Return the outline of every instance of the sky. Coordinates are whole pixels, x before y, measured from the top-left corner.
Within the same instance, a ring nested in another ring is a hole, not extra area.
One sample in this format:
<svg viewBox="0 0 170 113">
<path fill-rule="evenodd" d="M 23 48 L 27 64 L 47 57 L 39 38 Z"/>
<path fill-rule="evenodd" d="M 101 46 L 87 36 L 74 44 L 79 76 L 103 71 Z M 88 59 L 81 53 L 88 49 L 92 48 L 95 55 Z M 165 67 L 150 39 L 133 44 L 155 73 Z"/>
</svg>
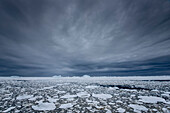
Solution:
<svg viewBox="0 0 170 113">
<path fill-rule="evenodd" d="M 86 74 L 93 76 L 107 76 L 154 75 L 170 75 L 170 0 L 0 0 L 0 76 L 51 76 L 55 75 L 72 76 L 80 76 Z"/>
</svg>

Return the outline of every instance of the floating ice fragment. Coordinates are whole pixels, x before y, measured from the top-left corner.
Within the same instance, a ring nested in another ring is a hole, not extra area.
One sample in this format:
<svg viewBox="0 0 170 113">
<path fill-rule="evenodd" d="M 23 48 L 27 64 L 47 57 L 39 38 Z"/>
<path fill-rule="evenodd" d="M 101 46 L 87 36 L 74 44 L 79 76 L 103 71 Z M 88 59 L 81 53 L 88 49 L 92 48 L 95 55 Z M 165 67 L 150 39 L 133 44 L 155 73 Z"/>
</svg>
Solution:
<svg viewBox="0 0 170 113">
<path fill-rule="evenodd" d="M 55 98 L 48 97 L 48 101 L 52 103 L 56 102 L 58 99 L 53 99 Z"/>
<path fill-rule="evenodd" d="M 106 113 L 112 113 L 111 110 L 107 109 Z"/>
<path fill-rule="evenodd" d="M 162 97 L 150 96 L 139 96 L 137 97 L 141 99 L 139 101 L 146 103 L 154 103 L 161 102 L 166 103 L 165 99 L 161 98 Z"/>
<path fill-rule="evenodd" d="M 91 95 L 86 92 L 80 92 L 76 94 L 78 95 L 76 96 L 81 97 L 89 97 Z"/>
<path fill-rule="evenodd" d="M 43 88 L 44 90 L 49 89 L 53 89 L 54 87 L 55 86 L 51 86 L 49 87 L 45 87 Z"/>
<path fill-rule="evenodd" d="M 117 99 L 116 103 L 124 103 L 122 101 L 118 100 Z"/>
<path fill-rule="evenodd" d="M 116 87 L 110 87 L 107 89 L 112 90 L 118 90 L 120 88 Z"/>
<path fill-rule="evenodd" d="M 155 89 L 150 91 L 156 92 L 159 92 L 159 90 Z"/>
<path fill-rule="evenodd" d="M 104 99 L 112 98 L 112 95 L 108 94 L 92 94 L 92 96 L 97 98 Z"/>
<path fill-rule="evenodd" d="M 33 95 L 29 95 L 25 94 L 23 95 L 21 95 L 17 97 L 17 101 L 18 100 L 28 99 L 33 97 Z"/>
<path fill-rule="evenodd" d="M 73 107 L 73 104 L 72 103 L 69 103 L 65 104 L 61 104 L 61 106 L 59 108 L 65 109 Z"/>
<path fill-rule="evenodd" d="M 161 94 L 162 97 L 169 98 L 170 96 L 169 94 Z"/>
<path fill-rule="evenodd" d="M 119 108 L 116 110 L 120 113 L 124 113 L 125 111 L 126 110 L 122 108 Z"/>
<path fill-rule="evenodd" d="M 15 107 L 11 107 L 7 109 L 2 112 L 6 113 L 14 109 L 15 109 Z"/>
<path fill-rule="evenodd" d="M 98 86 L 90 85 L 92 86 L 86 86 L 86 88 L 90 89 L 94 89 L 100 87 Z"/>
<path fill-rule="evenodd" d="M 166 108 L 162 108 L 163 112 L 165 113 L 169 113 L 169 110 Z"/>
<path fill-rule="evenodd" d="M 138 112 L 143 111 L 147 112 L 149 110 L 144 106 L 135 104 L 132 104 L 128 105 L 128 106 L 134 109 L 134 112 Z"/>
<path fill-rule="evenodd" d="M 64 99 L 73 98 L 77 97 L 77 95 L 73 95 L 67 94 L 66 95 L 59 97 L 62 98 L 66 98 Z"/>
<path fill-rule="evenodd" d="M 44 111 L 49 110 L 47 111 L 51 110 L 54 110 L 56 107 L 54 103 L 39 103 L 38 105 L 32 106 L 33 109 L 39 111 Z"/>
</svg>

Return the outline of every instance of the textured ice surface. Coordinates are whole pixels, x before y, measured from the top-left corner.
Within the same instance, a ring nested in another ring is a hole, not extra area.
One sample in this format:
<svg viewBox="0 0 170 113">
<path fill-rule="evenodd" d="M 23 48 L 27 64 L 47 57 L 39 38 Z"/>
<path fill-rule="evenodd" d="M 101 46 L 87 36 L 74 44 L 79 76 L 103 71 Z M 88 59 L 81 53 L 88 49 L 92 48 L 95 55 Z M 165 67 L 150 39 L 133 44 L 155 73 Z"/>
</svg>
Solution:
<svg viewBox="0 0 170 113">
<path fill-rule="evenodd" d="M 2 112 L 7 113 L 16 108 L 14 107 L 10 107 Z"/>
<path fill-rule="evenodd" d="M 25 95 L 19 95 L 17 98 L 17 100 L 28 99 L 34 97 L 31 95 L 23 94 Z"/>
<path fill-rule="evenodd" d="M 146 103 L 154 103 L 161 102 L 166 103 L 165 99 L 161 98 L 162 97 L 150 96 L 141 96 L 137 97 L 141 99 L 139 101 Z"/>
<path fill-rule="evenodd" d="M 68 108 L 74 107 L 73 106 L 73 104 L 72 103 L 68 103 L 66 104 L 60 104 L 62 105 L 58 108 L 65 108 L 63 109 Z"/>
<path fill-rule="evenodd" d="M 37 111 L 43 111 L 50 110 L 54 110 L 56 107 L 54 103 L 39 103 L 38 105 L 32 106 L 33 109 Z"/>
<path fill-rule="evenodd" d="M 112 95 L 108 94 L 92 94 L 93 97 L 104 99 L 107 99 L 112 97 Z"/>
<path fill-rule="evenodd" d="M 143 111 L 147 112 L 149 110 L 144 106 L 135 104 L 131 104 L 128 106 L 134 109 L 134 112 L 139 112 Z"/>
<path fill-rule="evenodd" d="M 97 112 L 106 113 L 118 113 L 116 112 L 125 113 L 131 113 L 136 112 L 140 113 L 145 112 L 145 113 L 149 112 L 168 113 L 170 112 L 170 81 L 159 81 L 160 78 L 164 80 L 169 80 L 170 78 L 166 76 L 160 77 L 58 77 L 54 79 L 54 77 L 50 77 L 40 78 L 37 77 L 33 78 L 26 77 L 10 78 L 0 78 L 0 113 L 6 112 L 9 113 L 34 113 L 38 112 L 53 113 L 76 113 L 80 112 L 93 113 Z"/>
<path fill-rule="evenodd" d="M 122 108 L 119 108 L 116 110 L 120 113 L 124 113 L 126 110 Z"/>
</svg>

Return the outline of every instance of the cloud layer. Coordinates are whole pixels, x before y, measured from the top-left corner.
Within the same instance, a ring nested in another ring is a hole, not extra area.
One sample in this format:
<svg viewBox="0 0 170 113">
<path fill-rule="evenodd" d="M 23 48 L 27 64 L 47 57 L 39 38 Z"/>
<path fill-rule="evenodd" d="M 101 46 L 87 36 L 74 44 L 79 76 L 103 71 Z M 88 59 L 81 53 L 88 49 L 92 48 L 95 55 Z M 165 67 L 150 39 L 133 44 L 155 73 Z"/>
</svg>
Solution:
<svg viewBox="0 0 170 113">
<path fill-rule="evenodd" d="M 81 75 L 85 74 L 98 75 L 153 75 L 170 74 L 170 14 L 170 0 L 111 0 L 102 1 L 98 0 L 87 0 L 85 1 L 79 0 L 2 0 L 0 2 L 0 75 L 3 76 L 13 75 L 30 76 L 53 76 L 54 74 L 71 75 Z"/>
</svg>

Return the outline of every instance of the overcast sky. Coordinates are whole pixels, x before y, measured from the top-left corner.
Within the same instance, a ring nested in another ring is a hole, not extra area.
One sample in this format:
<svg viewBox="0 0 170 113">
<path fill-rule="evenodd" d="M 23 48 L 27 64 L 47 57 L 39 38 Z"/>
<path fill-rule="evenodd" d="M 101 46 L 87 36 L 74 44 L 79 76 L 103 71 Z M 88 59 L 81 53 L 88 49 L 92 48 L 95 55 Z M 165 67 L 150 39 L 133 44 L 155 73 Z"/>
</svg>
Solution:
<svg viewBox="0 0 170 113">
<path fill-rule="evenodd" d="M 94 75 L 111 75 L 115 76 L 122 75 L 170 75 L 170 0 L 0 0 L 0 76 L 12 76 L 16 75 L 25 76 L 39 76 L 68 75 L 81 75 L 85 74 Z"/>
</svg>

